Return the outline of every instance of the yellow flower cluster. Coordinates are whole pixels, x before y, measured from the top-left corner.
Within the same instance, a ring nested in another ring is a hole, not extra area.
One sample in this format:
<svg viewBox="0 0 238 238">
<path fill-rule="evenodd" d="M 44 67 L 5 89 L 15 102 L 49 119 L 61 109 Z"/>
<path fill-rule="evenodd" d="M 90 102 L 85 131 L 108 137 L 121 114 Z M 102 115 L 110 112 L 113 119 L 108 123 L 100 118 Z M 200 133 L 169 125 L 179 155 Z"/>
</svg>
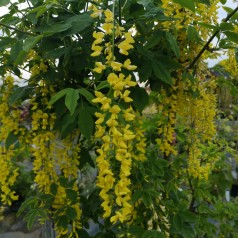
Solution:
<svg viewBox="0 0 238 238">
<path fill-rule="evenodd" d="M 196 11 L 194 12 L 186 8 L 184 8 L 178 4 L 170 0 L 162 0 L 162 8 L 166 10 L 164 12 L 166 16 L 176 19 L 175 21 L 166 21 L 158 24 L 158 27 L 162 27 L 166 30 L 171 31 L 176 31 L 176 35 L 179 42 L 178 46 L 180 47 L 180 62 L 183 62 L 185 64 L 185 68 L 191 61 L 190 60 L 194 58 L 202 48 L 202 45 L 194 42 L 189 42 L 188 37 L 189 32 L 187 26 L 192 26 L 199 36 L 202 40 L 207 41 L 210 34 L 210 29 L 196 23 L 200 22 L 217 25 L 217 18 L 218 14 L 217 13 L 219 6 L 219 0 L 211 0 L 208 8 L 206 4 L 195 3 L 196 7 Z M 206 53 L 202 55 L 202 59 L 208 57 Z M 192 33 L 194 38 L 196 37 L 196 33 Z"/>
<path fill-rule="evenodd" d="M 195 97 L 186 93 L 189 83 L 183 82 L 179 82 L 178 87 L 178 99 L 177 112 L 180 118 L 183 122 L 188 131 L 187 138 L 188 143 L 187 148 L 189 154 L 188 159 L 188 174 L 194 177 L 208 179 L 208 177 L 212 167 L 216 160 L 215 158 L 206 158 L 206 154 L 201 149 L 201 144 L 208 143 L 212 142 L 215 136 L 216 130 L 215 120 L 216 110 L 216 96 L 214 92 L 216 85 L 213 79 L 208 80 L 207 82 L 205 78 L 200 78 L 196 83 L 196 88 L 200 94 Z"/>
<path fill-rule="evenodd" d="M 18 133 L 19 127 L 19 120 L 20 122 L 19 111 L 16 109 L 11 111 L 8 103 L 8 99 L 12 90 L 14 81 L 13 77 L 7 76 L 5 79 L 4 85 L 2 87 L 3 94 L 2 96 L 2 100 L 0 103 L 0 139 L 1 143 L 0 148 L 0 188 L 1 194 L 0 198 L 2 203 L 5 204 L 11 205 L 12 200 L 17 200 L 18 198 L 14 191 L 11 191 L 11 188 L 14 184 L 18 175 L 18 169 L 14 167 L 13 163 L 12 158 L 15 154 L 13 146 L 9 146 L 8 151 L 5 147 L 6 140 L 10 132 Z"/>
<path fill-rule="evenodd" d="M 165 91 L 163 90 L 160 96 L 161 97 L 160 104 L 158 108 L 158 113 L 162 114 L 161 115 L 161 119 L 158 123 L 158 130 L 159 138 L 155 141 L 158 143 L 160 150 L 166 155 L 164 156 L 168 156 L 171 154 L 176 155 L 177 153 L 174 142 L 176 137 L 175 131 L 176 119 L 177 104 L 176 87 L 173 87 L 172 91 L 171 89 L 171 95 L 167 96 Z"/>
<path fill-rule="evenodd" d="M 101 189 L 100 196 L 103 199 L 102 206 L 104 210 L 103 218 L 110 217 L 110 222 L 115 223 L 119 220 L 121 223 L 126 222 L 132 219 L 133 207 L 130 202 L 131 198 L 131 192 L 130 188 L 131 184 L 130 176 L 133 159 L 138 160 L 145 160 L 145 141 L 143 133 L 139 125 L 134 122 L 138 116 L 134 111 L 130 104 L 133 100 L 130 96 L 130 92 L 129 88 L 135 86 L 137 83 L 133 81 L 130 72 L 136 69 L 136 66 L 131 64 L 130 59 L 125 59 L 122 63 L 117 60 L 114 54 L 116 46 L 120 54 L 126 56 L 129 54 L 129 50 L 133 48 L 134 39 L 131 32 L 126 32 L 123 27 L 115 25 L 113 13 L 109 9 L 103 10 L 99 9 L 99 6 L 93 5 L 91 17 L 104 17 L 104 22 L 101 26 L 102 31 L 93 32 L 94 41 L 92 47 L 92 57 L 104 55 L 105 62 L 95 61 L 94 73 L 103 73 L 106 68 L 110 71 L 107 76 L 107 81 L 111 88 L 109 94 L 105 95 L 99 91 L 95 91 L 96 98 L 91 102 L 100 104 L 100 112 L 96 112 L 95 116 L 97 116 L 95 138 L 102 141 L 102 147 L 97 150 L 98 155 L 96 160 L 99 171 L 97 185 Z M 122 40 L 120 43 L 115 44 L 113 39 L 120 36 Z M 108 36 L 110 36 L 111 41 L 107 42 Z M 127 74 L 121 73 L 127 71 Z M 116 203 L 114 206 L 114 200 Z"/>
<path fill-rule="evenodd" d="M 71 137 L 68 137 L 63 140 L 60 140 L 58 135 L 53 131 L 53 127 L 56 118 L 54 114 L 50 113 L 47 104 L 50 97 L 49 96 L 52 92 L 54 88 L 48 88 L 43 84 L 35 90 L 43 105 L 45 105 L 44 109 L 39 109 L 39 104 L 35 102 L 34 97 L 32 101 L 33 107 L 31 108 L 32 112 L 32 127 L 30 132 L 32 140 L 31 143 L 31 152 L 34 157 L 33 166 L 33 170 L 35 174 L 35 178 L 34 180 L 40 192 L 44 194 L 52 194 L 51 188 L 54 183 L 56 187 L 55 196 L 52 206 L 53 210 L 48 210 L 49 215 L 54 218 L 54 214 L 57 217 L 66 214 L 68 208 L 74 209 L 76 213 L 76 217 L 70 221 L 71 229 L 61 227 L 56 221 L 55 228 L 58 238 L 66 236 L 69 237 L 78 237 L 76 230 L 81 228 L 81 213 L 78 188 L 77 184 L 79 160 L 80 144 L 74 144 L 75 138 L 78 138 L 79 133 L 72 134 Z M 72 202 L 67 195 L 67 189 L 73 190 L 77 195 L 76 201 Z M 67 181 L 72 183 L 72 187 L 68 188 L 63 186 L 60 181 L 60 177 L 62 177 Z"/>
</svg>

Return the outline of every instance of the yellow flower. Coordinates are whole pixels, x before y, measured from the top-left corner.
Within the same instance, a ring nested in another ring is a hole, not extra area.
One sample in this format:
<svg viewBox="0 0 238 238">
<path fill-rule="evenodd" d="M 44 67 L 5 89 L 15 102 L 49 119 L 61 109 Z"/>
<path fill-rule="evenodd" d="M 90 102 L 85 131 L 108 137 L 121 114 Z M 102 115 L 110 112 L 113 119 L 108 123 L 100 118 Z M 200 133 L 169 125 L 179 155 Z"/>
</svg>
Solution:
<svg viewBox="0 0 238 238">
<path fill-rule="evenodd" d="M 93 34 L 94 39 L 95 37 L 95 41 L 92 43 L 96 44 L 94 45 L 102 43 L 104 35 L 104 33 L 100 32 L 98 32 L 94 31 Z"/>
<path fill-rule="evenodd" d="M 111 66 L 113 70 L 117 71 L 121 71 L 122 64 L 118 62 L 112 61 L 110 65 Z"/>
<path fill-rule="evenodd" d="M 129 70 L 134 70 L 138 67 L 137 66 L 133 65 L 131 65 L 131 63 L 130 59 L 128 59 L 124 62 L 123 67 L 124 67 Z"/>
<path fill-rule="evenodd" d="M 123 94 L 122 93 L 121 98 L 126 102 L 132 102 L 133 100 L 129 97 L 128 97 L 130 93 L 130 91 L 129 90 L 125 90 Z"/>
<path fill-rule="evenodd" d="M 112 34 L 113 26 L 113 24 L 111 23 L 104 23 L 102 26 L 102 28 L 105 32 L 105 34 Z"/>
<path fill-rule="evenodd" d="M 93 57 L 95 57 L 100 55 L 103 48 L 100 46 L 96 46 L 98 45 L 93 44 L 91 48 L 94 52 L 90 55 Z"/>
<path fill-rule="evenodd" d="M 107 8 L 104 12 L 105 16 L 106 17 L 105 22 L 112 22 L 114 17 L 112 12 L 108 9 Z"/>
<path fill-rule="evenodd" d="M 97 67 L 93 69 L 93 71 L 98 73 L 102 73 L 102 71 L 107 67 L 100 62 L 95 62 L 95 63 Z"/>
</svg>

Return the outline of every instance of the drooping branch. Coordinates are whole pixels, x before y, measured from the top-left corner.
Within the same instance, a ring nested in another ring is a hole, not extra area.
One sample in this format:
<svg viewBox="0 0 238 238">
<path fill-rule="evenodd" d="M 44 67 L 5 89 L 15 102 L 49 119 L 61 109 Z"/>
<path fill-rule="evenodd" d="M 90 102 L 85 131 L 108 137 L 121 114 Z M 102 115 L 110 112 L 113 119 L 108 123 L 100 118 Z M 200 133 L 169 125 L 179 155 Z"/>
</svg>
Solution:
<svg viewBox="0 0 238 238">
<path fill-rule="evenodd" d="M 191 63 L 188 67 L 187 69 L 190 69 L 194 67 L 194 66 L 202 55 L 208 48 L 209 50 L 209 45 L 212 41 L 217 35 L 220 31 L 220 29 L 216 30 L 204 46 L 198 54 Z M 238 10 L 238 7 L 236 7 L 231 13 L 227 15 L 227 16 L 223 21 L 223 22 L 227 22 Z"/>
<path fill-rule="evenodd" d="M 5 24 L 0 22 L 0 26 L 1 26 L 8 29 L 13 30 L 17 32 L 18 32 L 29 35 L 35 36 L 36 34 L 29 32 L 23 31 L 19 29 Z"/>
</svg>

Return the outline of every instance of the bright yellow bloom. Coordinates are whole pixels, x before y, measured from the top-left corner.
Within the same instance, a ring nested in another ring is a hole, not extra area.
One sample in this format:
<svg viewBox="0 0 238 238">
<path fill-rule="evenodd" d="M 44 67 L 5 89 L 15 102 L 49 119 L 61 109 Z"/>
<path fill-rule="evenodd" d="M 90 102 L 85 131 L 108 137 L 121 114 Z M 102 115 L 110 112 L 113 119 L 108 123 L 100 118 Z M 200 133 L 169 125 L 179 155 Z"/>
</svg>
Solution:
<svg viewBox="0 0 238 238">
<path fill-rule="evenodd" d="M 111 23 L 104 23 L 102 26 L 102 28 L 105 32 L 105 34 L 112 34 L 113 26 L 113 24 Z"/>
<path fill-rule="evenodd" d="M 104 65 L 100 62 L 95 62 L 95 63 L 97 67 L 93 69 L 93 71 L 98 73 L 102 73 L 102 71 L 106 69 L 106 66 Z"/>
<path fill-rule="evenodd" d="M 95 37 L 95 41 L 92 43 L 96 44 L 94 45 L 102 43 L 104 35 L 104 33 L 102 32 L 98 32 L 94 31 L 93 34 L 94 39 Z"/>
<path fill-rule="evenodd" d="M 121 67 L 124 66 L 122 64 L 118 62 L 112 61 L 110 65 L 111 66 L 113 70 L 117 71 L 121 71 Z"/>
<path fill-rule="evenodd" d="M 107 8 L 104 12 L 105 16 L 106 17 L 105 22 L 112 22 L 114 17 L 112 12 L 108 9 Z"/>
<path fill-rule="evenodd" d="M 134 70 L 138 67 L 137 66 L 133 65 L 131 65 L 131 63 L 130 59 L 128 59 L 124 62 L 123 67 L 124 67 L 129 70 Z"/>
</svg>

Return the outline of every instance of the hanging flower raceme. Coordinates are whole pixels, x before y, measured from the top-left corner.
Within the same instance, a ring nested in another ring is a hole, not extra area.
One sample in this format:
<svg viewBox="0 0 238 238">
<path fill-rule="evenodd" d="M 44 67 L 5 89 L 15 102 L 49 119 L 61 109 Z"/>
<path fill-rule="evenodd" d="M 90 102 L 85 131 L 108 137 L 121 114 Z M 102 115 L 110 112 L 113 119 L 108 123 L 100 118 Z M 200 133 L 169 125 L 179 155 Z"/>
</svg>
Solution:
<svg viewBox="0 0 238 238">
<path fill-rule="evenodd" d="M 81 228 L 81 213 L 78 188 L 77 184 L 80 146 L 79 144 L 75 142 L 79 135 L 79 133 L 73 133 L 68 137 L 63 140 L 59 139 L 59 135 L 52 129 L 55 122 L 56 117 L 54 113 L 50 113 L 50 108 L 47 107 L 50 96 L 54 91 L 53 87 L 49 87 L 40 82 L 36 89 L 36 94 L 30 103 L 34 106 L 31 108 L 32 120 L 32 127 L 30 131 L 32 140 L 31 148 L 31 152 L 34 158 L 33 165 L 33 170 L 35 174 L 34 182 L 35 182 L 40 193 L 41 194 L 55 195 L 51 205 L 52 210 L 48 208 L 50 207 L 42 201 L 41 207 L 46 205 L 46 209 L 49 215 L 53 220 L 55 224 L 55 228 L 58 238 L 66 236 L 69 237 L 77 237 L 77 230 Z M 67 220 L 71 227 L 71 230 L 66 227 L 62 227 L 59 218 L 67 213 L 69 210 L 76 215 L 71 219 Z M 35 102 L 36 96 L 41 104 Z M 42 105 L 46 105 L 43 109 Z"/>
<path fill-rule="evenodd" d="M 100 195 L 103 201 L 102 205 L 104 212 L 103 218 L 110 217 L 112 223 L 119 221 L 122 223 L 131 220 L 134 208 L 131 203 L 131 182 L 130 177 L 133 160 L 145 160 L 145 141 L 142 130 L 137 128 L 141 125 L 134 121 L 139 117 L 130 105 L 133 100 L 130 96 L 130 87 L 137 86 L 136 82 L 132 80 L 132 75 L 130 71 L 136 70 L 136 66 L 131 64 L 130 59 L 126 59 L 122 62 L 118 61 L 114 53 L 117 47 L 119 54 L 126 56 L 129 54 L 129 50 L 133 48 L 134 40 L 130 31 L 126 32 L 124 27 L 116 25 L 113 13 L 108 9 L 104 10 L 95 10 L 96 6 L 93 6 L 94 13 L 90 16 L 95 17 L 95 12 L 102 12 L 101 16 L 104 20 L 101 26 L 102 30 L 93 32 L 94 41 L 92 47 L 93 52 L 91 56 L 96 57 L 100 56 L 101 61 L 95 61 L 95 67 L 92 72 L 103 74 L 107 68 L 106 80 L 111 88 L 107 95 L 99 91 L 95 91 L 96 98 L 91 101 L 100 105 L 100 111 L 95 114 L 97 118 L 96 123 L 95 139 L 101 140 L 101 146 L 97 151 L 98 155 L 96 160 L 99 172 L 97 186 L 101 188 Z M 115 44 L 115 37 L 119 37 L 122 39 L 120 43 Z M 102 54 L 104 57 L 102 60 Z"/>
<path fill-rule="evenodd" d="M 10 108 L 8 101 L 9 97 L 11 94 L 13 88 L 14 80 L 12 76 L 7 76 L 4 81 L 2 88 L 1 86 L 2 95 L 0 105 L 0 139 L 1 143 L 0 148 L 0 198 L 2 203 L 5 204 L 11 205 L 12 201 L 17 200 L 19 196 L 10 188 L 15 184 L 18 174 L 18 170 L 14 164 L 13 159 L 15 155 L 14 145 L 7 146 L 6 141 L 10 133 L 14 134 L 18 134 L 19 130 L 20 116 L 20 111 L 15 108 Z"/>
</svg>

